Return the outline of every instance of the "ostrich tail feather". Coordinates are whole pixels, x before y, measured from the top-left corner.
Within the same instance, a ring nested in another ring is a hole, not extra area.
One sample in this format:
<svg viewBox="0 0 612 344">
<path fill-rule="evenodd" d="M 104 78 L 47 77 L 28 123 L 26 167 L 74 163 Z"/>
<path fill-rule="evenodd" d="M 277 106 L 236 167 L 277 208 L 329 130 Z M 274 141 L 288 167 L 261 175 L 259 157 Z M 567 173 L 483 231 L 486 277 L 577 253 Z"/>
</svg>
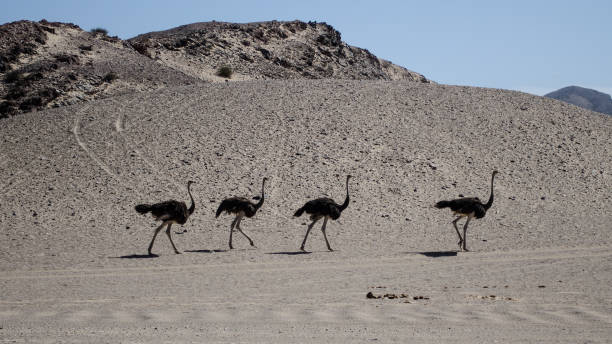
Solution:
<svg viewBox="0 0 612 344">
<path fill-rule="evenodd" d="M 294 214 L 295 217 L 299 217 L 303 214 L 304 210 L 304 207 L 302 207 L 298 209 Z"/>
<path fill-rule="evenodd" d="M 445 208 L 450 206 L 450 202 L 448 201 L 438 201 L 434 206 L 439 209 Z"/>
<path fill-rule="evenodd" d="M 141 214 L 145 214 L 151 211 L 151 206 L 148 204 L 138 204 L 140 205 L 136 205 L 135 208 L 136 211 Z"/>
</svg>

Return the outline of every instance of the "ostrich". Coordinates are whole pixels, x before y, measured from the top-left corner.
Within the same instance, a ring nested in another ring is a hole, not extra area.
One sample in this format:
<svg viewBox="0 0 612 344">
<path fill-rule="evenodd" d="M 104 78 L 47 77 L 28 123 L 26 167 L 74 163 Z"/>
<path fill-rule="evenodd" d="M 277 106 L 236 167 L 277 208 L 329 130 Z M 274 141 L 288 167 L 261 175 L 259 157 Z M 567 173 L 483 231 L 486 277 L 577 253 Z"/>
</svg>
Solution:
<svg viewBox="0 0 612 344">
<path fill-rule="evenodd" d="M 328 249 L 329 251 L 333 251 L 328 241 L 326 234 L 326 226 L 328 219 L 337 220 L 340 216 L 343 210 L 347 208 L 349 204 L 349 191 L 348 186 L 351 175 L 347 175 L 346 184 L 346 197 L 344 203 L 340 205 L 336 203 L 330 198 L 320 198 L 308 201 L 305 205 L 297 210 L 294 214 L 295 217 L 299 217 L 305 212 L 309 214 L 312 222 L 308 227 L 306 234 L 301 245 L 300 249 L 305 252 L 304 246 L 310 231 L 314 225 L 319 219 L 324 218 L 324 221 L 321 229 Z"/>
<path fill-rule="evenodd" d="M 150 205 L 151 204 L 140 204 L 135 206 L 136 211 L 141 214 L 145 214 L 151 212 L 153 216 L 156 220 L 162 221 L 162 223 L 156 230 L 148 248 L 148 254 L 152 256 L 152 248 L 157 235 L 162 228 L 167 225 L 166 233 L 176 254 L 180 254 L 172 240 L 170 231 L 172 224 L 177 224 L 184 225 L 189 217 L 192 215 L 195 209 L 195 203 L 190 190 L 191 185 L 196 183 L 192 181 L 188 181 L 187 186 L 187 190 L 191 200 L 191 204 L 188 209 L 185 202 L 180 202 L 175 200 L 171 200 Z"/>
<path fill-rule="evenodd" d="M 234 214 L 236 217 L 232 222 L 230 227 L 229 248 L 233 250 L 232 240 L 232 236 L 234 229 L 234 227 L 249 240 L 251 246 L 255 246 L 252 240 L 248 235 L 244 233 L 240 227 L 241 220 L 245 216 L 249 218 L 253 217 L 264 202 L 264 189 L 267 178 L 263 177 L 261 196 L 256 204 L 245 198 L 241 197 L 234 197 L 228 198 L 222 201 L 216 212 L 216 218 L 224 211 L 230 214 Z"/>
<path fill-rule="evenodd" d="M 436 203 L 435 207 L 440 209 L 448 207 L 452 210 L 454 214 L 459 216 L 452 222 L 459 238 L 458 244 L 461 250 L 468 251 L 466 234 L 468 225 L 471 219 L 475 218 L 479 219 L 484 217 L 487 211 L 492 205 L 494 199 L 493 186 L 495 175 L 499 173 L 496 169 L 492 174 L 491 181 L 491 191 L 489 199 L 487 203 L 483 204 L 478 197 L 470 198 L 461 198 L 448 201 L 443 200 Z M 463 235 L 462 237 L 457 226 L 457 222 L 463 217 L 467 217 L 466 221 L 463 228 Z"/>
</svg>

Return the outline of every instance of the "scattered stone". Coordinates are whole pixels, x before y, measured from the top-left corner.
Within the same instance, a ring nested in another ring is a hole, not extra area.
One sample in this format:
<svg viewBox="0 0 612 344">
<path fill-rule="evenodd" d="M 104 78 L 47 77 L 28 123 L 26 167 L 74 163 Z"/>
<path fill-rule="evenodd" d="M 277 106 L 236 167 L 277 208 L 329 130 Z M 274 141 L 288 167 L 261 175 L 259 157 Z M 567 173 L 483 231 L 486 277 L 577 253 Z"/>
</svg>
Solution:
<svg viewBox="0 0 612 344">
<path fill-rule="evenodd" d="M 367 298 L 372 299 L 390 299 L 409 298 L 409 296 L 408 295 L 404 293 L 400 294 L 390 293 L 386 293 L 382 295 L 376 295 L 369 291 L 366 295 Z M 377 287 L 380 288 L 386 288 L 384 287 Z M 420 298 L 423 299 L 422 295 Z M 428 299 L 430 298 L 426 298 L 424 299 Z"/>
</svg>

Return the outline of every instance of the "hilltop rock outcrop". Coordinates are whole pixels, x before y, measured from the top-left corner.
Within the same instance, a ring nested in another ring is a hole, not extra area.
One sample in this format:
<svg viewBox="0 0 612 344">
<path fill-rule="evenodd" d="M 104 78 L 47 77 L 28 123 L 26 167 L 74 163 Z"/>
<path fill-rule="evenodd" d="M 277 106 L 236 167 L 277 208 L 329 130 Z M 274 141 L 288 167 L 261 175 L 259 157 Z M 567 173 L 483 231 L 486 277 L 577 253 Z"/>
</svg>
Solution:
<svg viewBox="0 0 612 344">
<path fill-rule="evenodd" d="M 0 26 L 0 118 L 41 109 L 69 105 L 131 92 L 147 91 L 161 88 L 227 80 L 217 75 L 220 67 L 230 67 L 234 80 L 262 79 L 357 79 L 408 80 L 418 82 L 430 82 L 424 76 L 378 58 L 365 49 L 353 47 L 342 42 L 340 33 L 328 24 L 313 22 L 271 22 L 236 24 L 215 22 L 190 24 L 164 31 L 144 34 L 128 40 L 108 36 L 104 30 L 85 31 L 73 24 L 42 21 L 38 22 L 24 21 L 9 23 Z"/>
</svg>

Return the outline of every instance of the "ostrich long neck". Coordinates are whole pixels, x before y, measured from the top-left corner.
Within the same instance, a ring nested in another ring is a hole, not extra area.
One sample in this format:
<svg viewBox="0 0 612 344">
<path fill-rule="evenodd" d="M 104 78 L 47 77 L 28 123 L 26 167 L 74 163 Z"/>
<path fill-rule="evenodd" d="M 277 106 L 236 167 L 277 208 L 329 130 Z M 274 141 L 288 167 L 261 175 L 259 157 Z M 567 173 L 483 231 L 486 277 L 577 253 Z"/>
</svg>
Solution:
<svg viewBox="0 0 612 344">
<path fill-rule="evenodd" d="M 190 182 L 188 185 L 188 193 L 190 197 L 191 201 L 191 205 L 189 209 L 188 210 L 189 215 L 190 215 L 194 212 L 195 208 L 195 203 L 190 190 L 191 184 Z"/>
<path fill-rule="evenodd" d="M 490 196 L 488 201 L 484 206 L 487 210 L 491 207 L 494 199 L 493 186 L 494 181 L 495 173 L 492 175 L 491 182 L 491 191 Z"/>
<path fill-rule="evenodd" d="M 256 205 L 257 210 L 258 209 L 263 205 L 264 201 L 264 192 L 265 182 L 266 180 L 264 179 L 262 183 L 262 188 L 261 197 L 259 201 Z"/>
<path fill-rule="evenodd" d="M 346 197 L 344 203 L 339 207 L 340 211 L 342 211 L 348 207 L 349 203 L 349 190 L 348 186 L 349 182 L 349 178 L 347 178 L 346 185 L 346 193 L 347 191 Z"/>
</svg>

